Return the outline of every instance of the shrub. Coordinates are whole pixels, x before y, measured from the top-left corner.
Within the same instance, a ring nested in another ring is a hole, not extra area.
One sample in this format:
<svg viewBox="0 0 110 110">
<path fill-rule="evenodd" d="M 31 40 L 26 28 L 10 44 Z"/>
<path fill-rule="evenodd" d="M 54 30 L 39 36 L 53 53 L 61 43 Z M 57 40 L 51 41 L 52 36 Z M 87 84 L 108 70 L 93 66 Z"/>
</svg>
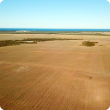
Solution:
<svg viewBox="0 0 110 110">
<path fill-rule="evenodd" d="M 95 46 L 96 43 L 99 43 L 97 42 L 85 41 L 81 43 L 83 44 L 81 45 L 86 46 Z"/>
<path fill-rule="evenodd" d="M 0 41 L 0 47 L 6 46 L 19 45 L 19 43 L 15 41 L 11 40 L 7 40 L 3 41 Z"/>
</svg>

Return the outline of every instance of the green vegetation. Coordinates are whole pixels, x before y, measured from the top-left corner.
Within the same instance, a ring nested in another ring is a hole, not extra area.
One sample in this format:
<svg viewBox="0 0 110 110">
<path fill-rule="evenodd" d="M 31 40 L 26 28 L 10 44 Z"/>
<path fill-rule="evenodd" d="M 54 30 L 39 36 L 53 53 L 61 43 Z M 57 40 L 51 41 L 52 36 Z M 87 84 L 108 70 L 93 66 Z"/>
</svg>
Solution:
<svg viewBox="0 0 110 110">
<path fill-rule="evenodd" d="M 33 41 L 34 42 L 29 41 L 17 40 L 3 40 L 5 41 L 0 41 L 0 47 L 9 46 L 11 46 L 23 44 L 37 44 L 37 42 Z"/>
<path fill-rule="evenodd" d="M 25 41 L 30 41 L 39 42 L 44 41 L 48 41 L 61 40 L 84 40 L 82 39 L 77 39 L 65 38 L 29 38 L 22 40 Z"/>
<path fill-rule="evenodd" d="M 0 47 L 7 46 L 19 45 L 20 43 L 16 41 L 10 40 L 6 40 L 4 41 L 0 41 Z"/>
<path fill-rule="evenodd" d="M 58 34 L 71 35 L 90 35 L 103 36 L 110 36 L 110 34 L 105 34 L 100 32 L 96 32 L 92 31 L 94 32 L 90 31 L 91 32 L 87 31 L 89 32 L 84 31 L 86 32 L 82 31 L 84 32 L 78 31 L 0 31 L 0 34 Z M 109 32 L 109 31 L 108 30 L 108 32 Z"/>
<path fill-rule="evenodd" d="M 85 41 L 81 43 L 83 44 L 81 45 L 86 46 L 95 46 L 96 43 L 99 43 L 97 42 Z"/>
<path fill-rule="evenodd" d="M 84 40 L 82 39 L 71 39 L 67 38 L 69 39 L 65 38 L 26 38 L 28 39 L 18 40 L 8 40 L 0 41 L 0 47 L 9 46 L 17 45 L 24 44 L 37 44 L 37 42 L 49 41 L 60 40 Z"/>
</svg>

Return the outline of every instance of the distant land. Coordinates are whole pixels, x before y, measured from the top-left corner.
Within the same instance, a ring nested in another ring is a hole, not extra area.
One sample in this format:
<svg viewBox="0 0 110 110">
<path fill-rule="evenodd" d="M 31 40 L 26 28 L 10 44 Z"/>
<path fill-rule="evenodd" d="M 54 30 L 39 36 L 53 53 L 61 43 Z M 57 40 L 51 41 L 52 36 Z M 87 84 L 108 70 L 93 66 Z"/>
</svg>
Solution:
<svg viewBox="0 0 110 110">
<path fill-rule="evenodd" d="M 74 31 L 78 32 L 83 31 L 87 31 L 90 32 L 88 31 L 94 32 L 92 31 L 99 32 L 110 32 L 110 29 L 51 29 L 37 28 L 0 28 L 0 31 L 25 31 L 23 32 L 30 31 Z"/>
</svg>

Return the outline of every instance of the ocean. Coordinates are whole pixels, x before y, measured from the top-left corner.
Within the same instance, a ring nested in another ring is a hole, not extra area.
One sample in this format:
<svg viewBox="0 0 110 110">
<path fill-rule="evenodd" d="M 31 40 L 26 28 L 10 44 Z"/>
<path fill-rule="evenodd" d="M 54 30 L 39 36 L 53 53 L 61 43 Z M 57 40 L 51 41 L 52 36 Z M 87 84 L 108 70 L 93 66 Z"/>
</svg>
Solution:
<svg viewBox="0 0 110 110">
<path fill-rule="evenodd" d="M 75 32 L 82 31 L 90 31 L 93 32 L 91 31 L 99 32 L 103 32 L 101 31 L 105 32 L 103 31 L 110 32 L 110 29 L 50 29 L 36 28 L 0 28 L 0 31 L 77 31 Z"/>
</svg>

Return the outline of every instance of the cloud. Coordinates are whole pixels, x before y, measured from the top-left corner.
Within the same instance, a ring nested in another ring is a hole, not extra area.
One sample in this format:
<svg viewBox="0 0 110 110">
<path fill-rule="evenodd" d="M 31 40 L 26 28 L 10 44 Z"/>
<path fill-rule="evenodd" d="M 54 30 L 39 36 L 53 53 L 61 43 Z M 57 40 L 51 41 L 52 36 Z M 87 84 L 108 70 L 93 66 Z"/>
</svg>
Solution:
<svg viewBox="0 0 110 110">
<path fill-rule="evenodd" d="M 2 1 L 4 0 L 0 0 L 0 4 Z"/>
<path fill-rule="evenodd" d="M 109 2 L 110 4 L 110 0 L 106 0 Z"/>
</svg>

